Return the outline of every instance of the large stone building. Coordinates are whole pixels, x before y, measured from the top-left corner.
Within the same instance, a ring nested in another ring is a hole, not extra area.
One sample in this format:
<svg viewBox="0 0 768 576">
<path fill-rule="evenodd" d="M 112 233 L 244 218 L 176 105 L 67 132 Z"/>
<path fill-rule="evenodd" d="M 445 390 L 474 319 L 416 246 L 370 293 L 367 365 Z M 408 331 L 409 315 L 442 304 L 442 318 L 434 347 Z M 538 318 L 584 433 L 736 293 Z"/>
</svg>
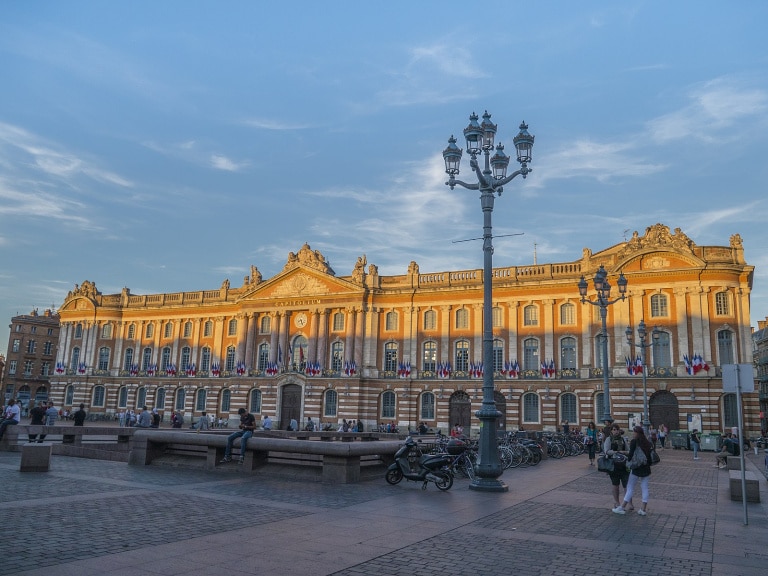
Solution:
<svg viewBox="0 0 768 576">
<path fill-rule="evenodd" d="M 176 408 L 193 417 L 205 411 L 228 417 L 242 407 L 262 416 L 269 413 L 283 428 L 292 417 L 303 422 L 307 416 L 333 426 L 343 419 L 362 419 L 367 426 L 393 421 L 403 427 L 424 423 L 444 431 L 456 422 L 477 428 L 474 412 L 481 405 L 482 369 L 494 371 L 499 428 L 554 429 L 563 419 L 581 427 L 603 415 L 602 330 L 599 307 L 581 302 L 578 285 L 582 275 L 590 280 L 603 265 L 613 286 L 621 272 L 628 282 L 626 299 L 609 306 L 607 320 L 611 413 L 626 425 L 642 414 L 643 392 L 641 372 L 628 369 L 627 360 L 639 355 L 640 348 L 628 345 L 625 330 L 644 319 L 648 327 L 647 384 L 651 421 L 677 430 L 695 426 L 709 432 L 736 425 L 736 396 L 722 393 L 721 364 L 752 361 L 750 302 L 753 268 L 745 263 L 741 238 L 733 234 L 729 246 L 698 246 L 680 230 L 658 224 L 624 242 L 598 252 L 584 249 L 581 259 L 572 262 L 500 267 L 493 270 L 493 366 L 482 366 L 482 269 L 422 273 L 413 261 L 402 276 L 383 276 L 361 255 L 349 276 L 336 276 L 323 255 L 305 244 L 297 253 L 290 253 L 282 271 L 266 281 L 254 266 L 240 287 L 231 288 L 228 279 L 216 290 L 144 295 L 100 293 L 88 280 L 68 294 L 60 310 L 62 333 L 58 357 L 62 374 L 53 377 L 53 395 L 65 408 L 85 401 L 91 412 L 110 413 L 147 404 L 167 412 Z M 744 395 L 746 427 L 751 431 L 759 430 L 757 393 Z"/>
<path fill-rule="evenodd" d="M 10 332 L 3 383 L 5 401 L 15 397 L 19 402 L 23 411 L 27 410 L 30 399 L 47 400 L 49 396 L 49 381 L 54 372 L 54 364 L 58 346 L 59 330 L 59 315 L 48 308 L 42 315 L 35 309 L 29 314 L 16 316 L 11 319 Z"/>
<path fill-rule="evenodd" d="M 764 320 L 758 320 L 758 329 L 753 333 L 754 351 L 754 361 L 757 373 L 757 382 L 759 405 L 759 413 L 761 430 L 764 436 L 768 434 L 768 317 Z"/>
</svg>

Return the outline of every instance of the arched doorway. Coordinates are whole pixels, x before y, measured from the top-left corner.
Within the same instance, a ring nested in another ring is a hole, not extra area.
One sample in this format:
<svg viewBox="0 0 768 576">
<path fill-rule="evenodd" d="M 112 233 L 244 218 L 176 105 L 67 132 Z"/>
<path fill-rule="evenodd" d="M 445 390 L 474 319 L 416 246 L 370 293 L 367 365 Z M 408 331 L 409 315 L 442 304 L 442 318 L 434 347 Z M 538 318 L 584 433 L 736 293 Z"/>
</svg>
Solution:
<svg viewBox="0 0 768 576">
<path fill-rule="evenodd" d="M 280 429 L 286 429 L 290 423 L 291 419 L 295 419 L 298 424 L 301 425 L 301 415 L 302 387 L 296 384 L 287 384 L 281 387 L 280 410 L 280 418 L 278 425 Z"/>
<path fill-rule="evenodd" d="M 468 395 L 462 391 L 458 391 L 451 395 L 449 403 L 449 427 L 451 428 L 457 424 L 463 427 L 468 435 L 469 434 L 471 419 L 471 401 Z"/>
<path fill-rule="evenodd" d="M 657 428 L 662 422 L 670 430 L 677 430 L 681 429 L 680 424 L 678 401 L 674 394 L 662 390 L 653 394 L 649 400 L 649 411 L 650 421 L 653 426 Z"/>
<path fill-rule="evenodd" d="M 494 400 L 496 405 L 496 409 L 502 414 L 498 417 L 496 429 L 500 432 L 506 432 L 506 399 L 502 393 L 498 391 L 494 391 Z"/>
</svg>

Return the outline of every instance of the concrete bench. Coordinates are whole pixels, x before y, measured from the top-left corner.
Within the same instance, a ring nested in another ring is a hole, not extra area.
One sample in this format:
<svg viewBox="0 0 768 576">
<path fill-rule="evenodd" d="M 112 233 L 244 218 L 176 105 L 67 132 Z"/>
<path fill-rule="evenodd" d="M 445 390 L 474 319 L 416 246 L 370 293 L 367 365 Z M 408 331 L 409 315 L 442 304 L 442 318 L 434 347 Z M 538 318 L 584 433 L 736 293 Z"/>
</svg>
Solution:
<svg viewBox="0 0 768 576">
<path fill-rule="evenodd" d="M 52 450 L 52 444 L 47 442 L 41 443 L 28 443 L 21 446 L 21 457 L 20 472 L 46 472 L 50 470 L 50 465 Z"/>
<path fill-rule="evenodd" d="M 745 471 L 746 498 L 747 502 L 758 503 L 760 502 L 759 484 L 757 476 L 754 472 Z M 740 470 L 731 470 L 729 473 L 729 484 L 731 500 L 738 501 L 742 501 L 742 483 Z"/>
<path fill-rule="evenodd" d="M 361 458 L 375 456 L 391 458 L 401 445 L 400 441 L 378 441 L 338 442 L 276 438 L 258 433 L 248 440 L 246 453 L 242 456 L 244 460 L 243 471 L 253 471 L 273 459 L 280 459 L 282 455 L 294 455 L 294 459 L 315 463 L 322 467 L 321 478 L 324 483 L 352 483 L 360 480 Z M 227 438 L 223 435 L 147 430 L 137 430 L 133 437 L 133 444 L 128 461 L 130 465 L 149 465 L 154 460 L 164 455 L 169 450 L 184 451 L 206 457 L 206 468 L 210 470 L 217 468 L 224 453 Z M 240 457 L 240 438 L 233 443 L 233 461 Z"/>
<path fill-rule="evenodd" d="M 741 461 L 740 456 L 729 455 L 726 460 L 726 466 L 728 471 L 735 470 L 741 470 Z"/>
</svg>

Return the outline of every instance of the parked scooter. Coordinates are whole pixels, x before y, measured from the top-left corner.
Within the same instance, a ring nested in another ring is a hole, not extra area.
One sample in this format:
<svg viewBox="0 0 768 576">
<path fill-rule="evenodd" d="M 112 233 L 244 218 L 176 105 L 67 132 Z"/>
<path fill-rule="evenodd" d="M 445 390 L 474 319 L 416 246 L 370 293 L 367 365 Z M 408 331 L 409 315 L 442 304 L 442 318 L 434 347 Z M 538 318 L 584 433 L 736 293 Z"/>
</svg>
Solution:
<svg viewBox="0 0 768 576">
<path fill-rule="evenodd" d="M 423 481 L 422 489 L 425 490 L 429 482 L 434 482 L 438 489 L 444 491 L 449 490 L 453 483 L 453 477 L 448 468 L 453 460 L 449 454 L 425 455 L 419 457 L 418 468 L 412 469 L 409 460 L 409 454 L 417 449 L 414 439 L 409 436 L 405 443 L 395 454 L 395 462 L 388 468 L 385 478 L 388 483 L 394 485 L 398 483 L 404 478 L 410 481 Z"/>
</svg>

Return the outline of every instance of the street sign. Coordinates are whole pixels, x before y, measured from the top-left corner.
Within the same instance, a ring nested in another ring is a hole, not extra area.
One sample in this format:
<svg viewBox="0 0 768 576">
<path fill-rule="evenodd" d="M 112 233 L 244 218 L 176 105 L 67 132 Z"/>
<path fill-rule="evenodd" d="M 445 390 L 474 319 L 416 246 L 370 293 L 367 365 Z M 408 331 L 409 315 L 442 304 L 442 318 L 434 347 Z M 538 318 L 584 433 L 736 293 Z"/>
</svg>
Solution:
<svg viewBox="0 0 768 576">
<path fill-rule="evenodd" d="M 752 364 L 727 364 L 722 366 L 722 372 L 723 388 L 724 392 L 736 392 L 739 385 L 742 393 L 755 391 L 753 368 Z"/>
</svg>

